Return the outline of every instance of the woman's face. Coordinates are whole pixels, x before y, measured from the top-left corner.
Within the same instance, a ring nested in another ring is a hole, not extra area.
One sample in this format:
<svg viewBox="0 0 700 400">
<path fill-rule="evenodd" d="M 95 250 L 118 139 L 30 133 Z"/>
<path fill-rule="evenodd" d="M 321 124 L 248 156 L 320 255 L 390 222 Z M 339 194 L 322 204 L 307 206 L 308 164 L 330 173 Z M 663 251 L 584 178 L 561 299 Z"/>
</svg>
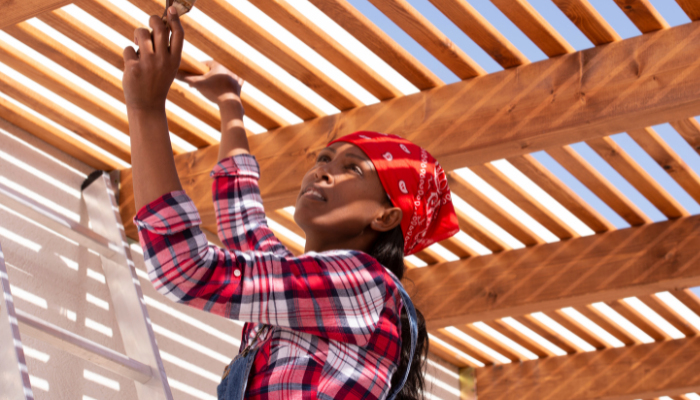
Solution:
<svg viewBox="0 0 700 400">
<path fill-rule="evenodd" d="M 342 142 L 338 142 L 319 152 L 314 166 L 305 174 L 296 204 L 295 221 L 308 235 L 324 234 L 324 241 L 341 240 L 356 237 L 364 233 L 367 228 L 384 230 L 383 224 L 377 225 L 376 220 L 392 209 L 394 214 L 398 213 L 398 222 L 395 214 L 390 222 L 391 228 L 395 227 L 401 218 L 401 211 L 391 205 L 372 162 L 362 150 L 353 144 Z"/>
</svg>

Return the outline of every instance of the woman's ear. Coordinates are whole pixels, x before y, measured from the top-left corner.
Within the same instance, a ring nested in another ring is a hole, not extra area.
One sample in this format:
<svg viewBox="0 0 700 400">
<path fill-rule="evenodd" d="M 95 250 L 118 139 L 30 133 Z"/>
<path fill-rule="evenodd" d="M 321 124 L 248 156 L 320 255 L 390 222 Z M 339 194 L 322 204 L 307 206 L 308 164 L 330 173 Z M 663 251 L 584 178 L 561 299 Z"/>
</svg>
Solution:
<svg viewBox="0 0 700 400">
<path fill-rule="evenodd" d="M 391 230 L 400 225 L 403 215 L 403 213 L 401 209 L 397 207 L 388 207 L 390 208 L 385 208 L 381 215 L 377 216 L 372 222 L 369 226 L 375 231 L 382 232 L 386 232 Z"/>
</svg>

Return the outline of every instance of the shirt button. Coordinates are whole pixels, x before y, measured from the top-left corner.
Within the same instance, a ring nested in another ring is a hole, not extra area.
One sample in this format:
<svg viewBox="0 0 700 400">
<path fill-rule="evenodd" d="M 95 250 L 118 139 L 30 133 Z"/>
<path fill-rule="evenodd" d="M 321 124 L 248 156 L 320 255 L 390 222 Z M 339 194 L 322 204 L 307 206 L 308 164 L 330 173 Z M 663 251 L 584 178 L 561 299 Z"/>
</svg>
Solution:
<svg viewBox="0 0 700 400">
<path fill-rule="evenodd" d="M 241 275 L 241 271 L 239 269 L 235 269 L 233 273 L 235 277 L 240 277 Z"/>
</svg>

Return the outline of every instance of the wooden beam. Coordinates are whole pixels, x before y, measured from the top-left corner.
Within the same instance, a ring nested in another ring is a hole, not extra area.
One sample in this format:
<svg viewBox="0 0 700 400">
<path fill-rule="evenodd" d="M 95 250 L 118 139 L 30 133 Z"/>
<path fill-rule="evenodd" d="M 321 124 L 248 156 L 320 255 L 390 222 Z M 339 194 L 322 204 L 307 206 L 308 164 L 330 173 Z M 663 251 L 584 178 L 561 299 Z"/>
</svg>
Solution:
<svg viewBox="0 0 700 400">
<path fill-rule="evenodd" d="M 477 369 L 478 395 L 480 400 L 502 400 L 516 398 L 524 400 L 548 400 L 561 399 L 574 400 L 603 399 L 628 400 L 657 397 L 664 395 L 672 396 L 700 391 L 700 377 L 696 368 L 700 355 L 700 338 L 694 338 L 668 341 L 573 355 Z"/>
<path fill-rule="evenodd" d="M 124 102 L 124 96 L 120 80 L 63 45 L 26 22 L 3 29 L 9 34 L 33 49 L 75 74 L 102 91 L 120 101 Z M 215 142 L 211 137 L 193 126 L 180 117 L 166 110 L 170 131 L 187 141 L 198 147 L 204 147 Z"/>
<path fill-rule="evenodd" d="M 570 146 L 565 146 L 561 148 L 553 148 L 547 149 L 547 153 L 556 161 L 604 202 L 621 217 L 631 225 L 634 226 L 653 222 L 650 218 L 643 213 L 640 208 L 628 198 L 614 185 Z"/>
<path fill-rule="evenodd" d="M 545 312 L 571 306 L 575 307 L 598 302 L 614 301 L 621 298 L 651 294 L 680 287 L 690 287 L 700 284 L 699 256 L 695 250 L 700 246 L 700 216 L 695 216 L 555 243 L 441 264 L 430 268 L 409 271 L 406 277 L 415 283 L 416 305 L 423 313 L 430 329 L 531 313 L 539 311 Z"/>
<path fill-rule="evenodd" d="M 552 0 L 562 11 L 581 31 L 595 46 L 621 40 L 621 38 L 617 33 L 587 0 Z"/>
<path fill-rule="evenodd" d="M 308 0 L 348 32 L 420 90 L 431 89 L 445 84 L 432 72 L 418 61 L 408 52 L 345 0 Z"/>
<path fill-rule="evenodd" d="M 502 12 L 531 40 L 549 57 L 554 57 L 565 54 L 575 52 L 575 50 L 528 2 L 527 0 L 491 0 L 494 5 Z"/>
<path fill-rule="evenodd" d="M 692 21 L 696 21 L 696 20 L 700 19 L 700 5 L 697 1 L 693 0 L 676 0 L 679 5 Z"/>
<path fill-rule="evenodd" d="M 611 137 L 604 137 L 588 140 L 586 143 L 595 151 L 668 218 L 677 218 L 690 215 L 688 211 L 670 194 L 620 146 Z"/>
<path fill-rule="evenodd" d="M 127 163 L 131 163 L 131 153 L 130 148 L 127 144 L 95 127 L 64 108 L 56 104 L 16 81 L 4 74 L 0 73 L 0 91 L 11 97 L 40 114 L 44 116 L 117 157 Z"/>
<path fill-rule="evenodd" d="M 44 13 L 64 6 L 73 3 L 73 0 L 4 0 L 0 6 L 2 7 L 2 13 L 0 13 L 0 29 L 32 18 Z"/>
<path fill-rule="evenodd" d="M 379 0 L 369 0 L 376 7 L 451 71 L 461 79 L 466 79 L 486 74 L 482 68 L 417 10 L 405 0 L 395 0 L 391 1 Z"/>
<path fill-rule="evenodd" d="M 504 68 L 509 68 L 529 63 L 528 59 L 494 27 L 484 18 L 478 12 L 470 3 L 465 0 L 430 0 L 433 5 L 437 8 L 497 62 Z"/>
<path fill-rule="evenodd" d="M 113 160 L 105 158 L 103 155 L 66 134 L 57 128 L 38 118 L 7 100 L 0 98 L 0 128 L 4 129 L 12 133 L 17 129 L 21 129 L 31 134 L 75 158 L 96 169 L 107 170 L 119 169 L 121 165 Z"/>
<path fill-rule="evenodd" d="M 383 77 L 369 66 L 351 51 L 339 43 L 285 0 L 251 0 L 251 3 L 277 22 L 351 78 L 380 100 L 385 100 L 404 95 L 396 88 Z"/>
<path fill-rule="evenodd" d="M 302 177 L 313 162 L 315 153 L 334 138 L 361 129 L 368 129 L 398 134 L 426 148 L 448 170 L 526 154 L 544 149 L 690 117 L 700 113 L 700 60 L 689 55 L 700 53 L 700 23 L 691 23 L 567 55 L 488 75 L 283 128 L 250 138 L 251 149 L 262 167 L 261 192 L 267 209 L 277 209 L 294 204 Z M 176 163 L 187 192 L 207 194 L 197 205 L 201 209 L 211 204 L 209 172 L 218 160 L 216 152 L 207 149 L 176 157 Z M 132 191 L 126 184 L 121 189 L 126 193 Z M 129 222 L 132 211 L 122 216 Z"/>
<path fill-rule="evenodd" d="M 596 233 L 604 232 L 617 229 L 597 211 L 540 163 L 532 155 L 524 155 L 522 156 L 514 157 L 507 160 L 522 173 L 557 201 Z"/>
<path fill-rule="evenodd" d="M 267 57 L 317 93 L 340 110 L 346 110 L 364 105 L 363 103 L 339 84 L 319 70 L 309 61 L 288 47 L 225 0 L 209 0 L 197 4 L 197 8 Z"/>
<path fill-rule="evenodd" d="M 301 97 L 281 81 L 265 71 L 259 66 L 238 52 L 234 48 L 186 15 L 181 20 L 187 36 L 187 40 L 193 44 L 199 49 L 265 93 L 302 119 L 309 119 L 324 115 L 324 113 L 309 101 Z M 270 129 L 289 125 L 289 123 L 258 103 L 243 91 L 241 98 L 247 115 L 265 128 Z M 159 13 L 163 6 L 159 0 L 132 0 L 133 3 L 149 14 Z M 98 3 L 93 3 L 92 8 L 103 7 L 103 0 Z M 196 61 L 192 61 L 199 64 L 208 71 L 206 66 Z M 103 13 L 111 11 L 102 9 Z"/>
<path fill-rule="evenodd" d="M 662 29 L 667 29 L 669 25 L 658 12 L 649 0 L 615 0 L 615 2 L 637 27 L 642 33 L 646 33 Z"/>
</svg>

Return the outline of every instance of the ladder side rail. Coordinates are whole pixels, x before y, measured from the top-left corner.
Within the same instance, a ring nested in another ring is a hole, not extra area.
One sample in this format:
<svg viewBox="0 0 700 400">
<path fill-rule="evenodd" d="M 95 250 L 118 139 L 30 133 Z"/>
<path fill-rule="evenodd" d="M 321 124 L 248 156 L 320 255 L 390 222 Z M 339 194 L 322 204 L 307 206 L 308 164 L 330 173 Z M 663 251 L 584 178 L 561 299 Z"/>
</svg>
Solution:
<svg viewBox="0 0 700 400">
<path fill-rule="evenodd" d="M 0 182 L 0 203 L 14 211 L 33 220 L 54 231 L 88 248 L 108 257 L 112 257 L 121 250 L 119 245 L 114 244 L 101 235 L 86 227 L 52 210 L 32 199 L 27 197 Z"/>
<path fill-rule="evenodd" d="M 96 365 L 138 382 L 145 383 L 151 379 L 152 371 L 150 367 L 127 356 L 118 352 L 33 316 L 21 310 L 15 309 L 18 323 L 22 333 L 44 342 L 64 351 L 91 362 Z"/>
<path fill-rule="evenodd" d="M 4 254 L 0 245 L 0 283 L 2 294 L 2 302 L 0 302 L 0 389 L 0 399 L 5 400 L 33 400 L 34 398 L 30 382 L 13 301 L 10 289 L 9 280 L 4 260 Z"/>
<path fill-rule="evenodd" d="M 110 292 L 117 322 L 120 328 L 126 353 L 130 357 L 149 366 L 153 372 L 152 378 L 146 383 L 135 382 L 139 399 L 173 399 L 143 297 L 142 292 L 122 223 L 114 192 L 108 174 L 101 172 L 99 176 L 90 176 L 83 186 L 83 196 L 93 230 L 98 234 L 103 236 L 112 243 L 121 243 L 119 251 L 113 257 L 101 256 L 103 269 Z"/>
</svg>

